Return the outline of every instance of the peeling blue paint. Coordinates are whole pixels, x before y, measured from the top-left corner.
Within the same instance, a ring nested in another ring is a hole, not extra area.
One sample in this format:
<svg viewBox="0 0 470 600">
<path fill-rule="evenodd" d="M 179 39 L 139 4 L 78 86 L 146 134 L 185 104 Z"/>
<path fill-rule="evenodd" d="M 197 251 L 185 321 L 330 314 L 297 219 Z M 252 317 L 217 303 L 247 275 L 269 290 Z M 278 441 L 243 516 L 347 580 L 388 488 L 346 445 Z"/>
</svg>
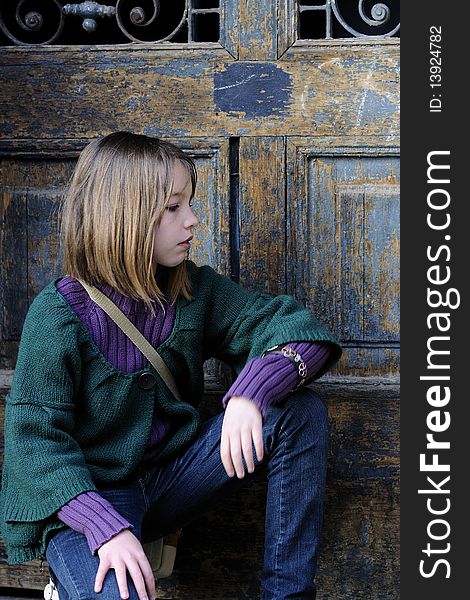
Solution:
<svg viewBox="0 0 470 600">
<path fill-rule="evenodd" d="M 225 70 L 214 75 L 214 96 L 215 110 L 231 114 L 236 113 L 245 113 L 246 118 L 257 118 L 261 117 L 286 114 L 291 99 L 292 87 L 292 79 L 290 75 L 273 64 L 267 63 L 238 62 L 227 66 Z"/>
<path fill-rule="evenodd" d="M 145 135 L 157 137 L 163 137 L 168 136 L 168 129 L 165 123 L 160 124 L 162 125 L 156 126 L 155 125 L 144 127 L 141 132 Z M 179 127 L 173 131 L 176 131 L 176 136 L 183 138 L 189 138 L 194 134 L 187 128 Z"/>
<path fill-rule="evenodd" d="M 359 106 L 358 117 L 358 125 L 370 124 L 378 119 L 386 116 L 391 117 L 398 111 L 396 104 L 391 101 L 387 96 L 378 93 L 372 90 L 365 90 L 364 94 Z"/>
<path fill-rule="evenodd" d="M 145 61 L 141 64 L 133 62 L 125 64 L 126 69 L 126 73 L 133 74 L 154 74 L 162 76 L 181 77 L 198 77 L 203 76 L 207 67 L 207 63 L 201 60 L 193 60 L 172 58 L 171 62 L 162 62 L 153 64 Z"/>
<path fill-rule="evenodd" d="M 150 102 L 151 98 L 147 95 L 142 95 L 137 97 L 133 96 L 128 99 L 127 104 L 127 110 L 134 111 L 140 110 L 144 110 L 147 104 Z"/>
</svg>

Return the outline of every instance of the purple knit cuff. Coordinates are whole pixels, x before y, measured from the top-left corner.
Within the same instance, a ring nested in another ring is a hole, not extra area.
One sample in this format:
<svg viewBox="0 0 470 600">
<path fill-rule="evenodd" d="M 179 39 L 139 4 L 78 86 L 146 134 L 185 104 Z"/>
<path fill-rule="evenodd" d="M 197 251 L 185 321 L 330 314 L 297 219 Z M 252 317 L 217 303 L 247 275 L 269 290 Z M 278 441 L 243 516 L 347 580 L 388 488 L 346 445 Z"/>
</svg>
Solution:
<svg viewBox="0 0 470 600">
<path fill-rule="evenodd" d="M 271 405 L 285 396 L 295 387 L 298 377 L 298 372 L 292 361 L 280 354 L 271 353 L 263 357 L 256 357 L 250 360 L 245 366 L 222 400 L 224 409 L 229 399 L 234 396 L 248 397 L 256 403 L 264 419 L 267 410 Z M 303 360 L 307 364 L 308 379 L 312 379 L 320 370 L 328 359 L 330 352 L 329 344 L 321 342 L 289 342 L 288 345 L 301 355 Z"/>
<path fill-rule="evenodd" d="M 85 535 L 92 554 L 95 554 L 102 545 L 120 532 L 126 529 L 133 528 L 131 524 L 119 514 L 109 502 L 103 498 L 97 492 L 91 491 L 79 495 L 61 508 L 58 512 L 59 519 L 76 531 Z"/>
</svg>

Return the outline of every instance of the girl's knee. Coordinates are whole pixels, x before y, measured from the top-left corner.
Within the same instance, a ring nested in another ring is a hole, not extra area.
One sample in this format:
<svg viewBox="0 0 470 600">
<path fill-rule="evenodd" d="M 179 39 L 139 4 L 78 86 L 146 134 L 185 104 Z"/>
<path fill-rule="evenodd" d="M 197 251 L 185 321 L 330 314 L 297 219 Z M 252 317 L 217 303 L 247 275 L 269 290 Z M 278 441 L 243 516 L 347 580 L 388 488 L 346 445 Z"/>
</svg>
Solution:
<svg viewBox="0 0 470 600">
<path fill-rule="evenodd" d="M 326 406 L 318 394 L 309 388 L 304 387 L 290 394 L 281 402 L 270 407 L 265 418 L 263 429 L 268 456 L 277 444 L 276 440 L 283 434 L 296 440 L 297 445 L 326 449 L 328 445 L 328 415 Z"/>
<path fill-rule="evenodd" d="M 288 395 L 282 402 L 271 407 L 267 414 L 263 429 L 265 440 L 266 456 L 274 456 L 279 453 L 290 452 L 297 456 L 309 456 L 308 460 L 318 466 L 325 465 L 327 460 L 328 438 L 328 416 L 326 407 L 319 395 L 309 388 L 302 388 Z"/>
<path fill-rule="evenodd" d="M 309 387 L 303 387 L 291 394 L 290 401 L 295 408 L 297 413 L 302 415 L 310 421 L 312 420 L 317 421 L 320 423 L 327 423 L 328 417 L 327 407 L 319 395 Z"/>
<path fill-rule="evenodd" d="M 315 437 L 319 443 L 322 439 L 326 444 L 328 436 L 328 413 L 326 405 L 319 395 L 310 388 L 304 386 L 290 395 L 288 403 L 289 407 L 297 422 L 314 433 Z"/>
</svg>

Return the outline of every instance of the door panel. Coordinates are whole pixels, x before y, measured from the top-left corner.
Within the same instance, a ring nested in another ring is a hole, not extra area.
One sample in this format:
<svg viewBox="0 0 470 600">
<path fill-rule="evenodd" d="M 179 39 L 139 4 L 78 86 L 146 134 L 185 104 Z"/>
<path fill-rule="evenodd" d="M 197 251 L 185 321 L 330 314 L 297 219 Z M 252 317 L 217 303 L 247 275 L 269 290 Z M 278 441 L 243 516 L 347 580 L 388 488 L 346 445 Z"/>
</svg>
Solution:
<svg viewBox="0 0 470 600">
<path fill-rule="evenodd" d="M 47 160 L 26 158 L 21 160 L 7 159 L 0 161 L 0 192 L 2 199 L 0 206 L 1 239 L 2 259 L 0 263 L 0 275 L 2 283 L 0 294 L 0 319 L 2 335 L 0 342 L 0 363 L 3 368 L 12 368 L 24 319 L 29 305 L 34 297 L 60 270 L 61 258 L 58 247 L 57 224 L 57 215 L 58 201 L 63 193 L 73 167 L 74 162 L 63 160 Z"/>
<path fill-rule="evenodd" d="M 240 141 L 239 160 L 240 185 L 239 190 L 239 214 L 240 244 L 239 251 L 240 279 L 246 287 L 274 294 L 285 293 L 285 203 L 285 137 L 242 137 Z"/>
<path fill-rule="evenodd" d="M 399 294 L 399 221 L 398 217 L 399 167 L 396 148 L 337 148 L 312 146 L 312 139 L 297 138 L 288 147 L 287 219 L 288 227 L 288 259 L 287 278 L 288 290 L 304 302 L 327 323 L 347 349 L 338 370 L 353 374 L 396 373 L 399 336 L 398 304 Z"/>
<path fill-rule="evenodd" d="M 2 90 L 4 123 L 0 131 L 0 150 L 10 152 L 13 140 L 18 139 L 27 147 L 39 140 L 84 139 L 119 129 L 125 129 L 162 137 L 245 136 L 297 135 L 386 136 L 397 139 L 399 123 L 397 72 L 398 50 L 396 45 L 381 45 L 369 42 L 355 48 L 294 48 L 276 62 L 236 61 L 223 49 L 195 49 L 190 52 L 172 49 L 165 45 L 123 50 L 95 48 L 65 49 L 53 47 L 45 49 L 19 48 L 0 54 L 0 86 Z"/>
<path fill-rule="evenodd" d="M 22 325 L 27 312 L 28 302 L 27 277 L 24 266 L 27 262 L 27 253 L 28 237 L 25 225 L 27 217 L 27 193 L 23 191 L 5 188 L 3 192 L 1 209 L 3 226 L 1 231 L 2 257 L 0 264 L 0 272 L 2 284 L 1 315 L 1 329 L 2 339 L 8 346 L 8 350 L 11 351 L 11 341 L 17 341 L 21 335 Z"/>
</svg>

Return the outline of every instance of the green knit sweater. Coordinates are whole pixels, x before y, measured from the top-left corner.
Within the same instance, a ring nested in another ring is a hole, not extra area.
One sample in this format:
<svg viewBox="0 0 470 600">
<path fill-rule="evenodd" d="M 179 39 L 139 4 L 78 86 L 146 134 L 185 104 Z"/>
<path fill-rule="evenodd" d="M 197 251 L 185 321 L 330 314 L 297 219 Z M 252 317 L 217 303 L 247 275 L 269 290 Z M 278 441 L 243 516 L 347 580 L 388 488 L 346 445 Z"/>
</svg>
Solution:
<svg viewBox="0 0 470 600">
<path fill-rule="evenodd" d="M 323 372 L 339 358 L 341 351 L 331 334 L 299 303 L 289 296 L 272 297 L 266 294 L 249 292 L 207 266 L 199 267 L 187 261 L 194 299 L 189 302 L 181 298 L 177 301 L 174 327 L 170 335 L 157 349 L 175 377 L 183 400 L 179 402 L 174 398 L 151 366 L 135 373 L 125 373 L 113 367 L 104 357 L 91 339 L 86 329 L 52 282 L 33 301 L 25 322 L 11 392 L 7 398 L 5 418 L 5 453 L 0 500 L 0 525 L 11 565 L 36 558 L 43 554 L 50 534 L 64 526 L 56 517 L 57 510 L 80 493 L 124 481 L 141 462 L 150 432 L 154 407 L 170 416 L 175 428 L 156 460 L 163 460 L 193 439 L 199 426 L 198 404 L 204 392 L 203 362 L 208 358 L 215 357 L 231 365 L 239 373 L 247 361 L 275 345 L 289 341 L 331 341 L 335 347 Z M 149 391 L 138 386 L 139 377 L 145 370 L 154 373 L 159 384 Z"/>
</svg>

